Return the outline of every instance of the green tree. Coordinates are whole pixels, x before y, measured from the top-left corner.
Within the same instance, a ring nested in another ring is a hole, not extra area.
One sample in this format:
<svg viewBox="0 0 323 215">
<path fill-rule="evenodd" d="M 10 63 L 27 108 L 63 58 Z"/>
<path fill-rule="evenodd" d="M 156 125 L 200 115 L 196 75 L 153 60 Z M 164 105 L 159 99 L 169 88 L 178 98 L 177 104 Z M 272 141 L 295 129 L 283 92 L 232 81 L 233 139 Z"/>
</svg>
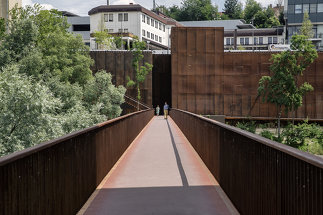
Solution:
<svg viewBox="0 0 323 215">
<path fill-rule="evenodd" d="M 110 119 L 120 116 L 122 110 L 120 106 L 124 101 L 124 95 L 126 90 L 123 86 L 115 87 L 112 83 L 112 75 L 104 71 L 100 71 L 95 74 L 95 78 L 88 82 L 86 86 L 85 85 L 84 96 L 85 106 L 89 108 L 89 110 L 93 109 L 93 104 L 97 105 L 98 103 L 101 107 L 99 113 L 106 116 Z"/>
<path fill-rule="evenodd" d="M 36 6 L 22 9 L 15 8 L 12 12 L 11 19 L 7 24 L 9 31 L 5 32 L 0 45 L 0 155 L 4 155 L 39 143 L 95 124 L 120 115 L 120 105 L 123 101 L 125 89 L 121 87 L 115 88 L 111 82 L 111 75 L 99 73 L 93 78 L 90 68 L 92 62 L 87 48 L 83 43 L 81 37 L 68 33 L 66 19 L 56 11 L 42 11 Z M 90 92 L 97 93 L 92 97 Z"/>
<path fill-rule="evenodd" d="M 5 19 L 4 18 L 0 18 L 0 42 L 1 40 L 1 39 L 4 35 L 6 29 L 5 24 Z"/>
<path fill-rule="evenodd" d="M 313 38 L 314 37 L 313 26 L 309 18 L 309 15 L 307 11 L 304 14 L 303 18 L 303 22 L 302 25 L 300 29 L 300 34 L 304 35 L 309 38 Z"/>
<path fill-rule="evenodd" d="M 143 51 L 146 47 L 146 46 L 145 42 L 141 41 L 140 41 L 136 38 L 133 43 L 133 51 L 132 49 L 133 55 L 133 66 L 135 73 L 135 80 L 132 80 L 128 75 L 127 78 L 127 87 L 131 87 L 135 86 L 137 90 L 137 108 L 139 111 L 139 102 L 141 99 L 141 95 L 140 86 L 145 80 L 148 73 L 152 71 L 152 67 L 154 66 L 146 62 L 144 65 L 140 65 L 144 57 L 143 52 Z"/>
<path fill-rule="evenodd" d="M 246 3 L 246 5 L 244 11 L 244 18 L 247 23 L 251 23 L 253 18 L 254 18 L 257 13 L 257 12 L 262 11 L 262 9 L 261 4 L 257 2 L 254 0 L 247 0 Z"/>
<path fill-rule="evenodd" d="M 224 4 L 224 11 L 227 16 L 231 19 L 238 19 L 242 18 L 242 4 L 237 0 L 226 0 Z"/>
<path fill-rule="evenodd" d="M 174 5 L 168 8 L 164 7 L 166 6 L 161 6 L 156 9 L 159 10 L 165 14 L 166 15 L 178 21 L 195 21 L 212 20 L 216 19 L 219 15 L 218 13 L 217 6 L 212 5 L 212 4 L 211 0 L 183 0 L 181 6 L 181 7 Z"/>
<path fill-rule="evenodd" d="M 179 18 L 181 18 L 177 21 L 195 21 L 212 20 L 216 17 L 216 13 L 217 13 L 215 6 L 213 6 L 211 0 L 184 0 L 182 3 L 181 12 Z"/>
<path fill-rule="evenodd" d="M 272 12 L 272 9 L 270 8 L 262 11 L 258 11 L 255 15 L 254 21 L 254 25 L 258 28 L 270 28 L 274 26 L 279 26 L 280 24 L 278 18 L 274 16 L 271 12 Z"/>
<path fill-rule="evenodd" d="M 280 120 L 283 109 L 287 113 L 291 111 L 296 111 L 302 104 L 302 97 L 308 92 L 313 90 L 313 88 L 308 82 L 301 83 L 298 78 L 302 75 L 304 71 L 317 57 L 317 52 L 314 48 L 313 44 L 309 41 L 307 37 L 303 35 L 293 35 L 291 43 L 291 48 L 295 51 L 285 51 L 278 54 L 273 54 L 271 60 L 273 62 L 270 68 L 273 76 L 263 76 L 259 81 L 258 94 L 263 97 L 263 101 L 275 104 L 278 109 L 278 137 L 280 137 Z"/>
<path fill-rule="evenodd" d="M 67 31 L 68 25 L 65 17 L 55 10 L 40 10 L 40 7 L 37 5 L 33 7 L 29 6 L 25 8 L 14 8 L 11 12 L 11 18 L 8 22 L 8 32 L 4 37 L 3 41 L 0 46 L 1 51 L 0 58 L 0 65 L 4 65 L 19 61 L 27 56 L 32 60 L 37 60 L 30 62 L 26 60 L 20 63 L 28 63 L 19 69 L 31 69 L 32 64 L 38 68 L 34 70 L 24 70 L 28 74 L 32 74 L 37 78 L 46 78 L 54 76 L 59 76 L 62 81 L 68 81 L 73 83 L 77 82 L 83 85 L 93 76 L 90 67 L 94 62 L 89 55 L 89 49 L 82 41 L 81 37 L 71 34 Z"/>
<path fill-rule="evenodd" d="M 10 66 L 5 68 L 0 74 L 0 156 L 6 154 L 32 146 L 44 141 L 57 137 L 64 134 L 60 123 L 61 117 L 56 115 L 56 111 L 61 107 L 61 103 L 59 99 L 55 98 L 47 87 L 42 85 L 26 75 L 18 73 L 18 66 Z"/>
</svg>

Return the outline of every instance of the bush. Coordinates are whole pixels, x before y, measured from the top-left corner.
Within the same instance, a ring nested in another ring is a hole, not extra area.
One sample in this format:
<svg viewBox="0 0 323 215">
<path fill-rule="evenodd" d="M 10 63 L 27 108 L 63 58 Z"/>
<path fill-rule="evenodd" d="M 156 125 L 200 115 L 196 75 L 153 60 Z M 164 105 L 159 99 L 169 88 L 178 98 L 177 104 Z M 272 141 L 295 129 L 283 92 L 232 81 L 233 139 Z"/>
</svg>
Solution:
<svg viewBox="0 0 323 215">
<path fill-rule="evenodd" d="M 256 125 L 254 121 L 251 121 L 247 122 L 238 122 L 236 125 L 236 127 L 240 128 L 240 129 L 248 131 L 252 133 L 255 133 L 256 129 Z"/>
<path fill-rule="evenodd" d="M 323 154 L 323 133 L 322 129 L 319 125 L 315 124 L 309 124 L 306 120 L 304 123 L 296 125 L 288 125 L 286 129 L 283 131 L 282 136 L 284 140 L 283 143 L 290 146 L 300 149 L 300 150 L 310 152 L 314 154 Z"/>
<path fill-rule="evenodd" d="M 279 142 L 281 143 L 282 141 L 282 139 L 277 137 L 276 135 L 275 137 L 275 134 L 267 130 L 263 130 L 260 134 L 260 136 L 261 136 L 274 141 Z"/>
</svg>

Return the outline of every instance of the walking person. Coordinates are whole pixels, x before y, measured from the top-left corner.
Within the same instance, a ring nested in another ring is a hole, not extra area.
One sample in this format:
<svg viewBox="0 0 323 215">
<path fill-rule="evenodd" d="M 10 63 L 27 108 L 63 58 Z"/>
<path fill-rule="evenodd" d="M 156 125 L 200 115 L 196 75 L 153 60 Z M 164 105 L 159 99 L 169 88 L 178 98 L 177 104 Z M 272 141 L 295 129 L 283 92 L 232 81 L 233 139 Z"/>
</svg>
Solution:
<svg viewBox="0 0 323 215">
<path fill-rule="evenodd" d="M 164 109 L 164 119 L 168 119 L 167 118 L 169 107 L 166 101 L 163 109 Z"/>
<path fill-rule="evenodd" d="M 157 104 L 156 111 L 156 115 L 159 116 L 160 110 L 159 104 L 158 106 Z"/>
</svg>

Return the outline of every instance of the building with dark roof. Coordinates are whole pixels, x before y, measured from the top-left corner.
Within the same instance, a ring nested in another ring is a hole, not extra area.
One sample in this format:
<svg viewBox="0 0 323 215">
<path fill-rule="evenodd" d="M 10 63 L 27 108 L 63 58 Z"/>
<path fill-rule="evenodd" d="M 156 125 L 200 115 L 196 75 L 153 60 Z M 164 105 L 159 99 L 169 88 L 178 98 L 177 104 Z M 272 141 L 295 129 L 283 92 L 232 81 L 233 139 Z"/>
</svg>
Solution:
<svg viewBox="0 0 323 215">
<path fill-rule="evenodd" d="M 284 27 L 282 26 L 278 28 L 273 28 L 251 29 L 246 29 L 224 30 L 224 47 L 226 50 L 231 49 L 237 49 L 239 48 L 249 50 L 267 50 L 271 44 L 285 44 L 284 35 Z"/>
<path fill-rule="evenodd" d="M 129 37 L 129 35 L 137 36 L 139 40 L 147 42 L 150 49 L 168 49 L 170 46 L 170 35 L 172 26 L 181 26 L 181 24 L 174 20 L 164 15 L 165 14 L 156 13 L 145 8 L 138 4 L 131 4 L 127 5 L 103 5 L 93 8 L 88 12 L 90 19 L 91 33 L 104 30 L 111 34 L 116 34 L 121 35 L 124 41 L 128 44 L 130 44 L 133 38 Z M 93 37 L 91 40 L 91 48 L 96 50 L 97 46 Z"/>
<path fill-rule="evenodd" d="M 223 27 L 225 31 L 226 30 L 243 29 L 251 29 L 256 28 L 251 24 L 246 24 L 244 20 L 236 19 L 238 20 L 215 20 L 197 21 L 184 21 L 180 22 L 183 26 L 188 27 Z"/>
<path fill-rule="evenodd" d="M 284 35 L 284 29 L 282 25 L 277 28 L 267 28 L 259 29 L 255 28 L 252 24 L 246 24 L 244 20 L 210 20 L 208 21 L 191 21 L 179 22 L 183 25 L 187 27 L 224 27 L 224 47 L 226 50 L 233 49 L 260 50 L 268 50 L 268 47 L 272 44 L 285 44 Z"/>
</svg>

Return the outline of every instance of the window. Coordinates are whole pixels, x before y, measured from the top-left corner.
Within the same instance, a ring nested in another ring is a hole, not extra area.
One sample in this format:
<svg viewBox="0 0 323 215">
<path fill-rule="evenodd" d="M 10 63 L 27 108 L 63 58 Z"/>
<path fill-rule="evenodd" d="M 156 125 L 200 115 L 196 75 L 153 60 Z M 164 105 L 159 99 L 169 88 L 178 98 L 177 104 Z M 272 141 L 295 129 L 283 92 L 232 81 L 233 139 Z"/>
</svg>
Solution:
<svg viewBox="0 0 323 215">
<path fill-rule="evenodd" d="M 226 38 L 226 45 L 231 45 L 230 42 L 230 38 Z"/>
<path fill-rule="evenodd" d="M 155 34 L 151 33 L 151 39 L 154 39 L 154 35 Z"/>
<path fill-rule="evenodd" d="M 288 14 L 294 14 L 295 10 L 295 5 L 288 5 Z"/>
<path fill-rule="evenodd" d="M 123 21 L 123 15 L 124 14 L 120 13 L 118 15 L 118 20 L 119 22 Z"/>
<path fill-rule="evenodd" d="M 150 38 L 150 32 L 147 31 L 147 38 Z"/>
<path fill-rule="evenodd" d="M 158 23 L 159 22 L 155 21 L 155 28 L 159 29 L 158 28 Z"/>
<path fill-rule="evenodd" d="M 234 42 L 234 38 L 231 38 L 231 45 L 234 45 L 235 41 Z"/>
<path fill-rule="evenodd" d="M 245 45 L 249 45 L 249 38 L 245 38 Z"/>
<path fill-rule="evenodd" d="M 303 4 L 303 13 L 307 12 L 308 14 L 309 12 L 309 4 Z"/>
<path fill-rule="evenodd" d="M 104 14 L 104 21 L 107 22 L 108 22 L 109 18 L 109 14 Z"/>
<path fill-rule="evenodd" d="M 159 42 L 162 43 L 162 39 L 163 38 L 159 37 Z"/>
<path fill-rule="evenodd" d="M 151 26 L 155 27 L 154 26 L 154 21 L 155 20 L 151 19 Z"/>
<path fill-rule="evenodd" d="M 108 29 L 109 34 L 110 33 L 113 33 L 113 29 Z"/>
<path fill-rule="evenodd" d="M 240 38 L 240 44 L 243 45 L 244 45 L 244 38 Z"/>
<path fill-rule="evenodd" d="M 118 33 L 122 33 L 122 29 L 118 29 Z"/>
<path fill-rule="evenodd" d="M 301 14 L 302 12 L 302 5 L 300 4 L 296 5 L 295 6 L 295 14 Z"/>
<path fill-rule="evenodd" d="M 268 44 L 272 44 L 272 37 L 268 37 Z"/>
<path fill-rule="evenodd" d="M 162 30 L 162 25 L 163 24 L 159 23 L 159 30 Z"/>
<path fill-rule="evenodd" d="M 90 31 L 90 25 L 86 24 L 82 24 L 78 25 L 73 25 L 73 31 Z"/>
<path fill-rule="evenodd" d="M 319 13 L 323 12 L 323 4 L 321 3 L 317 5 L 317 13 Z"/>
<path fill-rule="evenodd" d="M 124 30 L 124 33 L 128 33 L 128 29 L 126 27 Z"/>
<path fill-rule="evenodd" d="M 142 15 L 142 22 L 146 23 L 145 22 L 145 20 L 146 16 L 144 15 Z"/>
<path fill-rule="evenodd" d="M 259 44 L 262 45 L 263 43 L 263 37 L 259 37 Z"/>
<path fill-rule="evenodd" d="M 155 40 L 158 41 L 158 37 L 159 36 L 155 35 Z"/>
<path fill-rule="evenodd" d="M 124 13 L 124 21 L 128 21 L 128 13 Z"/>
<path fill-rule="evenodd" d="M 147 24 L 150 25 L 150 19 L 151 18 L 147 17 Z"/>
<path fill-rule="evenodd" d="M 317 7 L 316 9 L 317 4 L 310 4 L 310 13 L 316 13 L 317 11 Z"/>
<path fill-rule="evenodd" d="M 277 42 L 277 37 L 273 37 L 273 44 L 277 44 L 278 40 Z"/>
<path fill-rule="evenodd" d="M 165 33 L 165 25 L 163 25 L 163 30 Z"/>
<path fill-rule="evenodd" d="M 258 38 L 256 37 L 254 37 L 254 44 L 258 44 Z"/>
<path fill-rule="evenodd" d="M 113 22 L 113 14 L 104 14 L 104 21 L 107 22 Z"/>
<path fill-rule="evenodd" d="M 145 30 L 142 30 L 142 35 L 145 36 L 146 36 L 145 33 L 146 33 Z"/>
</svg>

